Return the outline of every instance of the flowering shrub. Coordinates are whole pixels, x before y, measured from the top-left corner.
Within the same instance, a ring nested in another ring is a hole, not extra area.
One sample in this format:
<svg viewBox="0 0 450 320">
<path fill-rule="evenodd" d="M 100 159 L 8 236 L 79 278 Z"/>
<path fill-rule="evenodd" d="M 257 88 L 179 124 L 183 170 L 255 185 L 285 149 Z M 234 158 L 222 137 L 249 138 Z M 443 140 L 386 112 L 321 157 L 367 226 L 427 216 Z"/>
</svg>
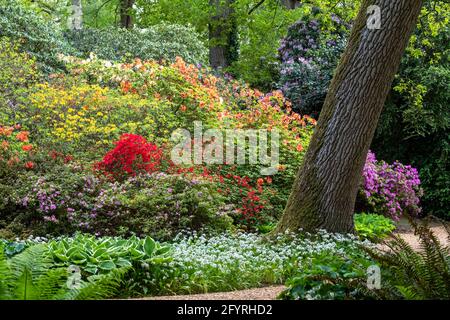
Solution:
<svg viewBox="0 0 450 320">
<path fill-rule="evenodd" d="M 404 212 L 412 215 L 416 215 L 420 213 L 421 209 L 419 205 L 423 191 L 420 187 L 420 181 L 417 169 L 410 166 L 395 162 L 391 165 L 383 161 L 377 161 L 374 153 L 369 151 L 363 173 L 363 183 L 361 191 L 368 204 L 374 210 L 371 212 L 388 215 L 397 221 Z"/>
<path fill-rule="evenodd" d="M 26 235 L 31 231 L 35 235 L 53 235 L 68 234 L 77 231 L 87 232 L 98 235 L 111 235 L 128 236 L 132 234 L 152 236 L 159 239 L 168 239 L 182 230 L 224 231 L 231 228 L 232 220 L 228 215 L 232 210 L 225 205 L 223 196 L 218 192 L 215 184 L 200 177 L 164 173 L 138 174 L 119 182 L 87 174 L 73 163 L 58 166 L 58 169 L 45 174 L 25 173 L 18 177 L 14 190 L 9 192 L 8 207 L 4 212 L 0 206 L 3 219 L 2 225 L 6 225 L 8 229 L 14 228 L 14 233 Z M 20 221 L 21 225 L 15 225 Z"/>
<path fill-rule="evenodd" d="M 320 15 L 312 15 L 303 18 L 290 27 L 287 35 L 282 41 L 279 50 L 279 54 L 282 64 L 279 85 L 286 96 L 292 101 L 294 109 L 304 114 L 309 114 L 320 111 L 323 102 L 326 95 L 329 84 L 332 78 L 334 69 L 337 65 L 339 58 L 346 45 L 346 36 L 349 30 L 349 26 L 336 16 L 332 15 L 330 23 L 332 24 L 327 26 L 327 30 L 323 30 L 324 17 Z"/>
<path fill-rule="evenodd" d="M 193 131 L 193 121 L 201 121 L 204 129 L 214 128 L 223 131 L 230 129 L 278 129 L 280 133 L 280 162 L 279 173 L 271 177 L 271 188 L 263 188 L 263 194 L 258 191 L 258 179 L 263 178 L 260 174 L 261 165 L 245 165 L 241 166 L 223 165 L 217 174 L 217 166 L 200 166 L 195 169 L 196 174 L 202 175 L 205 169 L 210 171 L 213 180 L 220 185 L 216 188 L 224 192 L 228 189 L 229 204 L 233 204 L 236 210 L 247 213 L 245 219 L 236 219 L 250 226 L 258 219 L 267 220 L 266 213 L 271 212 L 272 220 L 280 214 L 287 199 L 285 189 L 290 187 L 307 146 L 316 121 L 308 116 L 303 117 L 292 111 L 290 104 L 280 91 L 264 94 L 237 81 L 217 78 L 192 65 L 188 65 L 180 58 L 170 65 L 161 65 L 151 61 L 142 61 L 138 59 L 131 63 L 125 64 L 109 63 L 93 56 L 86 61 L 64 56 L 74 77 L 89 80 L 91 86 L 107 84 L 109 88 L 119 90 L 121 94 L 121 100 L 127 99 L 136 103 L 145 102 L 142 108 L 136 108 L 131 112 L 114 115 L 118 110 L 114 109 L 109 111 L 109 121 L 117 121 L 117 128 L 124 129 L 118 122 L 133 117 L 134 126 L 129 132 L 140 132 L 159 145 L 167 145 L 169 150 L 171 141 L 167 138 L 174 129 L 183 128 Z M 228 177 L 236 176 L 248 180 L 248 187 L 240 185 L 236 180 Z M 151 106 L 148 101 L 156 101 Z"/>
<path fill-rule="evenodd" d="M 0 172 L 5 173 L 9 171 L 14 171 L 20 168 L 30 169 L 34 169 L 34 164 L 31 160 L 34 146 L 29 141 L 29 131 L 21 131 L 21 125 L 14 125 L 16 126 L 8 127 L 0 126 Z"/>
<path fill-rule="evenodd" d="M 162 152 L 157 146 L 149 142 L 142 136 L 131 134 L 123 134 L 117 142 L 115 142 L 116 147 L 105 155 L 101 162 L 96 164 L 96 168 L 105 174 L 113 176 L 116 179 L 122 179 L 128 176 L 134 176 L 138 173 L 146 172 L 151 173 L 158 170 L 161 162 Z"/>
<path fill-rule="evenodd" d="M 51 19 L 47 19 L 30 8 L 26 8 L 20 1 L 10 1 L 0 0 L 0 15 L 3 19 L 0 19 L 0 37 L 8 37 L 15 41 L 23 41 L 23 46 L 21 49 L 29 54 L 36 59 L 41 70 L 47 73 L 53 72 L 56 70 L 61 70 L 65 67 L 57 58 L 58 53 L 74 54 L 77 52 L 64 39 L 62 33 L 62 28 Z"/>
</svg>

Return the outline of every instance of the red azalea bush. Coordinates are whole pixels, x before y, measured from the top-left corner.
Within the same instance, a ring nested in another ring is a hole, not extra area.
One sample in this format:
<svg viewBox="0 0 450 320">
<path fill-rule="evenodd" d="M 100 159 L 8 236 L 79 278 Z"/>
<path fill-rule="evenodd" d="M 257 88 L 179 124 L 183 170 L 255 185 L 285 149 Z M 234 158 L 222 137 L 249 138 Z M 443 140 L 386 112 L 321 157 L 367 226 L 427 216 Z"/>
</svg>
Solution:
<svg viewBox="0 0 450 320">
<path fill-rule="evenodd" d="M 186 174 L 190 176 L 198 176 L 217 185 L 217 192 L 225 197 L 225 202 L 229 209 L 232 209 L 232 216 L 236 224 L 247 230 L 256 230 L 259 226 L 267 224 L 275 223 L 277 219 L 277 214 L 275 206 L 277 205 L 276 197 L 277 191 L 271 186 L 272 182 L 272 177 L 261 177 L 254 179 L 247 176 L 243 176 L 233 173 L 237 169 L 236 165 L 228 165 L 224 166 L 220 165 L 216 168 L 207 168 L 201 165 L 196 167 L 183 168 L 177 167 L 172 167 L 173 172 L 179 174 Z"/>
<path fill-rule="evenodd" d="M 105 174 L 112 177 L 117 180 L 121 180 L 129 176 L 134 176 L 139 173 L 145 172 L 150 173 L 158 171 L 160 167 L 163 153 L 161 149 L 157 146 L 148 142 L 143 136 L 132 134 L 123 134 L 118 141 L 115 142 L 115 148 L 107 153 L 102 160 L 95 165 L 96 169 Z"/>
</svg>

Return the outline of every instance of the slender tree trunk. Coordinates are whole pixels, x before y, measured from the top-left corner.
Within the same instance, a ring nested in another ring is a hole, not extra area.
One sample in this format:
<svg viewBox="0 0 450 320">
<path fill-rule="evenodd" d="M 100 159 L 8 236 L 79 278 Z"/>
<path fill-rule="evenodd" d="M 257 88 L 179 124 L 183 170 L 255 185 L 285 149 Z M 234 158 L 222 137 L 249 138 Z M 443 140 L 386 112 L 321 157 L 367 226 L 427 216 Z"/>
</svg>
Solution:
<svg viewBox="0 0 450 320">
<path fill-rule="evenodd" d="M 292 9 L 291 10 L 296 8 L 300 5 L 300 1 L 296 0 L 281 0 L 282 5 L 288 9 Z"/>
<path fill-rule="evenodd" d="M 366 156 L 388 93 L 411 34 L 415 26 L 422 4 L 422 0 L 364 0 L 352 31 L 348 46 L 342 57 L 331 84 L 309 147 L 295 181 L 285 210 L 275 232 L 303 230 L 312 231 L 320 228 L 333 232 L 354 232 L 353 215 L 356 197 Z M 371 17 L 368 13 L 369 5 L 377 5 L 381 10 L 381 29 L 369 28 L 367 24 Z"/>
<path fill-rule="evenodd" d="M 70 28 L 74 30 L 81 30 L 82 28 L 83 17 L 82 4 L 82 0 L 72 0 L 72 15 L 70 23 Z"/>
<path fill-rule="evenodd" d="M 237 40 L 237 29 L 236 20 L 234 14 L 234 10 L 232 6 L 234 0 L 210 0 L 209 2 L 213 13 L 209 26 L 209 54 L 210 66 L 214 69 L 218 69 L 227 67 L 231 65 L 231 63 L 237 59 L 237 49 L 238 45 Z"/>
<path fill-rule="evenodd" d="M 133 17 L 130 12 L 135 2 L 135 0 L 121 0 L 120 7 L 120 26 L 128 29 L 133 28 L 134 24 Z"/>
</svg>

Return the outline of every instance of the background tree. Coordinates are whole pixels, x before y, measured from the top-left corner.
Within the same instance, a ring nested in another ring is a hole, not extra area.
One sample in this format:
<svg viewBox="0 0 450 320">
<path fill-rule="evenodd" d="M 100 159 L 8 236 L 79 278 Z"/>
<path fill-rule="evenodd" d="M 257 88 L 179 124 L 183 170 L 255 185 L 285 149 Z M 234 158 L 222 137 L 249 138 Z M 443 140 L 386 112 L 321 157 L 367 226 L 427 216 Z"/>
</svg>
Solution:
<svg viewBox="0 0 450 320">
<path fill-rule="evenodd" d="M 233 6 L 235 0 L 210 0 L 211 11 L 212 13 L 208 26 L 209 36 L 209 54 L 210 66 L 214 69 L 225 68 L 231 65 L 235 61 L 237 60 L 238 50 L 238 34 L 235 13 Z"/>
<path fill-rule="evenodd" d="M 364 0 L 354 24 L 347 48 L 342 57 L 331 84 L 317 126 L 307 153 L 295 181 L 284 213 L 275 231 L 280 232 L 302 228 L 308 231 L 320 228 L 333 232 L 353 232 L 353 214 L 358 187 L 360 182 L 363 165 L 388 93 L 422 6 L 422 0 Z M 369 29 L 367 11 L 370 5 L 378 5 L 381 10 L 381 29 Z"/>
<path fill-rule="evenodd" d="M 135 0 L 121 0 L 120 7 L 120 26 L 124 28 L 131 29 L 134 25 L 134 21 L 132 11 Z"/>
<path fill-rule="evenodd" d="M 83 19 L 82 20 L 83 15 L 82 2 L 81 0 L 72 0 L 72 15 L 70 23 L 71 24 L 71 28 L 75 30 L 78 30 L 82 29 L 82 25 Z"/>
</svg>

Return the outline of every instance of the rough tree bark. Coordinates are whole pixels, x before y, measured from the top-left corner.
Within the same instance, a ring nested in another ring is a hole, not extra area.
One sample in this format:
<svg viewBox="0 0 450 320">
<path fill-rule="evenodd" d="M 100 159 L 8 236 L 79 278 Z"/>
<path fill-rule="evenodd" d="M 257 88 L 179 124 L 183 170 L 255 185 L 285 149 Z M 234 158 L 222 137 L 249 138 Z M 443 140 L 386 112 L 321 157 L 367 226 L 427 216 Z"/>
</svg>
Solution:
<svg viewBox="0 0 450 320">
<path fill-rule="evenodd" d="M 307 231 L 313 231 L 320 228 L 333 232 L 354 232 L 353 215 L 356 197 L 366 156 L 388 93 L 411 34 L 415 26 L 422 4 L 422 0 L 364 0 L 352 31 L 348 45 L 340 61 L 331 84 L 309 147 L 295 181 L 285 210 L 274 232 L 295 231 L 301 228 Z M 381 10 L 381 29 L 372 29 L 367 27 L 369 5 L 378 5 Z"/>
<path fill-rule="evenodd" d="M 135 0 L 121 0 L 120 5 L 120 26 L 124 28 L 131 29 L 134 25 L 134 23 L 132 15 L 130 14 L 130 10 L 131 10 L 135 2 Z"/>
<path fill-rule="evenodd" d="M 235 0 L 208 0 L 213 13 L 210 19 L 209 28 L 209 58 L 210 66 L 214 69 L 224 68 L 230 66 L 232 62 L 236 60 L 237 52 L 237 31 L 236 20 L 234 16 L 234 10 L 232 5 Z"/>
</svg>

